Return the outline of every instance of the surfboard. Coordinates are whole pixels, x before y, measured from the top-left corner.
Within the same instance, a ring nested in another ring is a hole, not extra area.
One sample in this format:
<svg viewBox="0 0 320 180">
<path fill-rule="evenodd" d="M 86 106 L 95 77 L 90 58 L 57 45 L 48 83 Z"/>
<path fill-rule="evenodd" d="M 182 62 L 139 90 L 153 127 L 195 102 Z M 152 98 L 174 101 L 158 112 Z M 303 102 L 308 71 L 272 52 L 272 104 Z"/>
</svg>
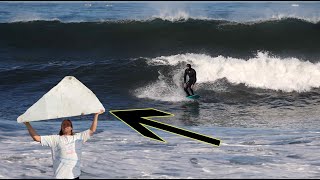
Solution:
<svg viewBox="0 0 320 180">
<path fill-rule="evenodd" d="M 45 94 L 24 113 L 17 118 L 17 123 L 36 121 L 68 117 L 91 114 L 99 112 L 101 109 L 106 110 L 93 92 L 77 79 L 72 76 L 66 76 L 55 86 Z"/>
<path fill-rule="evenodd" d="M 192 99 L 196 99 L 200 98 L 200 96 L 196 94 L 189 96 L 186 97 Z"/>
</svg>

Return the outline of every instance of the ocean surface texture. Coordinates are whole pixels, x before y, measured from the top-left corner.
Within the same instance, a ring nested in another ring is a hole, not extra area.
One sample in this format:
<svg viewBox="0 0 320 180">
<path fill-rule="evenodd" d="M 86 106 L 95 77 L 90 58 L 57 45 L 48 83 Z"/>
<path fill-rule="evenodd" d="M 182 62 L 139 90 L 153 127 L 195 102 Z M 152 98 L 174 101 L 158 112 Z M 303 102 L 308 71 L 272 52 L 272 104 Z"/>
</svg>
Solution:
<svg viewBox="0 0 320 180">
<path fill-rule="evenodd" d="M 94 92 L 107 110 L 100 116 L 97 131 L 83 148 L 81 178 L 289 178 L 320 178 L 320 6 L 318 2 L 98 2 L 0 2 L 0 174 L 0 178 L 53 178 L 51 150 L 32 140 L 24 124 L 17 123 L 17 118 L 66 76 L 74 76 Z M 140 109 L 153 108 L 174 114 L 174 117 L 158 118 L 154 120 L 219 139 L 222 144 L 218 147 L 153 128 L 149 128 L 168 143 L 162 143 L 142 136 L 111 114 L 109 110 Z M 182 86 L 184 69 L 189 62 L 197 72 L 197 82 L 194 91 L 201 96 L 198 100 L 188 100 Z M 57 134 L 60 130 L 61 119 L 31 122 L 40 135 Z M 93 115 L 71 117 L 76 133 L 90 128 Z"/>
</svg>

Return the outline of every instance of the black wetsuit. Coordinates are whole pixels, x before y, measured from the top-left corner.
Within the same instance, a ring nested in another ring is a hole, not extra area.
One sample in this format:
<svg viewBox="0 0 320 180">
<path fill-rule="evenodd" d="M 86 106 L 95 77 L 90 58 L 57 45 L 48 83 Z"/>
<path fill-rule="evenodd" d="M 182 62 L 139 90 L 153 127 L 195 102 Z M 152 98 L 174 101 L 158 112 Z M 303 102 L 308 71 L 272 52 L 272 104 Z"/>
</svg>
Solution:
<svg viewBox="0 0 320 180">
<path fill-rule="evenodd" d="M 196 76 L 196 72 L 193 68 L 189 68 L 185 70 L 184 77 L 184 83 L 186 83 L 186 77 L 188 74 L 189 78 L 189 79 L 186 85 L 186 87 L 184 87 L 184 89 L 187 94 L 187 96 L 190 96 L 190 92 L 189 94 L 188 89 L 190 89 L 192 95 L 194 95 L 194 93 L 191 87 L 191 85 L 194 85 L 197 80 Z"/>
</svg>

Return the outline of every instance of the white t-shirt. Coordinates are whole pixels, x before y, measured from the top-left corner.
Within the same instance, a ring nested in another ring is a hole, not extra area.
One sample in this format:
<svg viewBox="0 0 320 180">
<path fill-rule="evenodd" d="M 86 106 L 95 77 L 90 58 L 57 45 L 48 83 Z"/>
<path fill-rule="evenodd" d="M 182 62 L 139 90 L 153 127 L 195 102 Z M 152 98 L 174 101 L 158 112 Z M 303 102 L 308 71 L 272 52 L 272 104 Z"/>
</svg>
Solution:
<svg viewBox="0 0 320 180">
<path fill-rule="evenodd" d="M 80 164 L 81 166 L 81 158 L 82 146 L 90 137 L 90 128 L 88 130 L 78 133 L 72 136 L 65 136 L 55 135 L 41 136 L 41 142 L 40 142 L 42 146 L 47 146 L 51 147 L 53 163 L 54 174 L 56 179 L 71 179 L 79 177 L 81 173 Z"/>
</svg>

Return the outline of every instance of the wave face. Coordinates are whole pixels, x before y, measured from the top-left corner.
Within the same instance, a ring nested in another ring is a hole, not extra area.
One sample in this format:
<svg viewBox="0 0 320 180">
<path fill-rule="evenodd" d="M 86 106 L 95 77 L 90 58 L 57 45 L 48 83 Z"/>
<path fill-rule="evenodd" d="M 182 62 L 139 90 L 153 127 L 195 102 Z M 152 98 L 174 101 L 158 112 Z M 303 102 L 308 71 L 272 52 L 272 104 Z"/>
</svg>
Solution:
<svg viewBox="0 0 320 180">
<path fill-rule="evenodd" d="M 273 54 L 285 57 L 296 57 L 309 60 L 315 62 L 319 61 L 320 53 L 320 33 L 320 23 L 313 23 L 299 19 L 291 18 L 251 23 L 238 23 L 221 20 L 206 20 L 192 19 L 177 21 L 170 21 L 157 18 L 156 19 L 144 21 L 115 21 L 93 22 L 65 23 L 58 21 L 41 21 L 0 23 L 0 47 L 8 52 L 23 56 L 27 55 L 38 56 L 32 52 L 38 51 L 45 52 L 40 56 L 46 56 L 45 54 L 52 56 L 59 54 L 66 56 L 74 54 L 93 54 L 97 57 L 154 57 L 166 55 L 190 53 L 205 54 L 216 56 L 220 55 L 241 58 L 250 58 L 254 57 L 257 51 L 267 51 Z"/>
<path fill-rule="evenodd" d="M 186 63 L 190 63 L 197 72 L 197 90 L 209 90 L 212 92 L 227 92 L 230 85 L 233 90 L 241 84 L 248 88 L 247 91 L 251 88 L 286 92 L 306 92 L 320 87 L 320 63 L 305 62 L 295 58 L 289 58 L 283 59 L 270 56 L 266 53 L 259 52 L 256 57 L 248 60 L 220 56 L 216 57 L 212 57 L 202 54 L 187 54 L 159 57 L 148 60 L 147 63 L 151 66 L 164 67 L 159 71 L 158 80 L 138 89 L 135 94 L 139 97 L 142 97 L 161 100 L 167 98 L 175 98 L 169 100 L 176 101 L 185 99 L 183 91 L 181 87 L 181 82 Z"/>
<path fill-rule="evenodd" d="M 38 63 L 16 66 L 11 66 L 0 68 L 0 79 L 3 84 L 3 89 L 18 89 L 31 91 L 35 91 L 41 86 L 48 89 L 56 83 L 66 75 L 71 75 L 86 83 L 97 92 L 112 93 L 116 94 L 121 93 L 140 98 L 147 98 L 156 100 L 175 101 L 181 101 L 185 100 L 185 94 L 182 87 L 183 74 L 186 64 L 190 63 L 197 72 L 197 83 L 196 90 L 208 95 L 208 97 L 217 92 L 225 93 L 230 92 L 241 95 L 245 91 L 253 94 L 261 92 L 275 94 L 278 92 L 288 93 L 295 92 L 299 93 L 310 92 L 320 87 L 320 63 L 314 63 L 307 61 L 303 61 L 296 58 L 282 58 L 271 56 L 267 53 L 263 52 L 259 52 L 255 57 L 247 60 L 229 57 L 219 56 L 214 57 L 203 54 L 195 54 L 191 53 L 166 56 L 161 56 L 154 58 L 138 58 L 118 60 L 92 61 L 83 62 L 71 61 L 58 61 L 46 63 Z"/>
</svg>

